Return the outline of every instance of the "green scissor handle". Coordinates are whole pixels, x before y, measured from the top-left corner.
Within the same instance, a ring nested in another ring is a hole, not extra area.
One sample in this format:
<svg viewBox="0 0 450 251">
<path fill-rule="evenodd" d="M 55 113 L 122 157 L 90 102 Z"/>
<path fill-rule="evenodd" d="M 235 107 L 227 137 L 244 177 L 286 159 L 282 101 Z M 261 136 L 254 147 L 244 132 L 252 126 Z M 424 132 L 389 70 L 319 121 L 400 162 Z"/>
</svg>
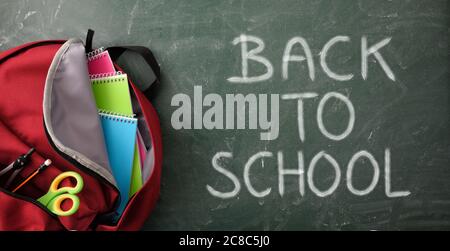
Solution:
<svg viewBox="0 0 450 251">
<path fill-rule="evenodd" d="M 67 171 L 69 172 L 64 172 L 59 175 L 53 180 L 51 184 L 48 192 L 37 200 L 39 202 L 49 209 L 49 210 L 57 215 L 62 216 L 69 216 L 73 214 L 78 210 L 80 202 L 78 196 L 76 196 L 83 188 L 84 183 L 82 177 L 78 173 L 71 171 Z M 77 183 L 75 187 L 59 187 L 60 183 L 65 179 L 71 177 L 75 179 Z M 72 201 L 72 207 L 66 211 L 62 210 L 61 205 L 63 201 L 68 199 Z"/>
</svg>

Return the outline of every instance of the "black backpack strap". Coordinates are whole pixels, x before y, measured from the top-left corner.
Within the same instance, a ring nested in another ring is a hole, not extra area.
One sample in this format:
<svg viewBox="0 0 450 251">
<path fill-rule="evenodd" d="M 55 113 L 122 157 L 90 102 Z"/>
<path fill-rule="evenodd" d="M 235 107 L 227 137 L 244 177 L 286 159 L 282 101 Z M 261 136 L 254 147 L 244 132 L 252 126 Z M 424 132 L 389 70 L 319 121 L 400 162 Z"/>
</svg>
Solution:
<svg viewBox="0 0 450 251">
<path fill-rule="evenodd" d="M 92 43 L 94 34 L 94 30 L 90 29 L 89 28 L 86 36 L 85 47 L 85 52 L 88 53 L 92 51 Z"/>
<path fill-rule="evenodd" d="M 147 83 L 146 85 L 138 85 L 139 88 L 144 92 L 145 96 L 149 97 L 151 96 L 149 92 L 151 86 L 158 82 L 161 76 L 160 71 L 160 67 L 153 54 L 149 48 L 142 46 L 114 46 L 112 47 L 108 47 L 107 50 L 109 53 L 113 62 L 117 64 L 127 72 L 132 73 L 134 69 L 126 69 L 125 65 L 123 66 L 118 63 L 119 58 L 124 55 L 125 52 L 130 52 L 135 53 L 143 58 L 148 66 L 150 67 L 151 72 L 146 72 L 146 74 L 151 74 L 150 79 L 151 83 Z"/>
</svg>

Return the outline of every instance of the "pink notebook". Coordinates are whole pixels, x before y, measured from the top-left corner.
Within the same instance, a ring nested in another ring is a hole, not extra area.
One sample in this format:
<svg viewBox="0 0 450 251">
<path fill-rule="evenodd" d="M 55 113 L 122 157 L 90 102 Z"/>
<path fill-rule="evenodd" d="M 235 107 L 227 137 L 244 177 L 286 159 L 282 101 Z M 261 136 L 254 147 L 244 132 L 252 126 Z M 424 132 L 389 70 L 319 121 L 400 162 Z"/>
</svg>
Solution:
<svg viewBox="0 0 450 251">
<path fill-rule="evenodd" d="M 101 74 L 110 73 L 114 73 L 115 71 L 113 63 L 109 54 L 108 51 L 104 50 L 100 48 L 88 54 L 88 70 L 90 75 Z"/>
</svg>

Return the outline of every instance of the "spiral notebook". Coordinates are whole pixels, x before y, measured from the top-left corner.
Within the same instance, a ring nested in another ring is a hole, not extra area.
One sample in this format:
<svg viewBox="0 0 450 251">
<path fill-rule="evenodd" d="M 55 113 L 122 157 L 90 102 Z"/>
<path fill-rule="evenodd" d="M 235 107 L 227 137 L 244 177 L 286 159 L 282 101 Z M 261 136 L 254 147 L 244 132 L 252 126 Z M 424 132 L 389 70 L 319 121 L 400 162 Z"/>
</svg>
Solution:
<svg viewBox="0 0 450 251">
<path fill-rule="evenodd" d="M 95 99 L 98 109 L 127 116 L 132 116 L 133 112 L 129 90 L 127 75 L 119 72 L 110 74 L 104 77 L 91 79 L 92 86 Z"/>
<path fill-rule="evenodd" d="M 127 75 L 119 72 L 109 74 L 93 75 L 91 80 L 93 89 L 94 96 L 96 101 L 97 107 L 101 112 L 113 114 L 120 116 L 133 116 L 133 113 L 129 89 Z M 138 142 L 136 141 L 134 153 L 133 163 L 131 171 L 130 192 L 125 194 L 131 197 L 133 195 L 142 187 L 141 161 L 141 157 L 139 151 Z M 122 197 L 126 197 L 123 194 Z"/>
<path fill-rule="evenodd" d="M 87 54 L 88 60 L 88 68 L 89 74 L 101 74 L 114 72 L 115 70 L 114 66 L 108 51 L 103 48 L 99 48 Z"/>
<path fill-rule="evenodd" d="M 130 194 L 130 183 L 132 174 L 132 170 L 131 168 L 133 164 L 135 153 L 135 144 L 137 125 L 137 119 L 130 117 L 119 116 L 105 113 L 100 113 L 100 118 L 103 130 L 104 137 L 110 164 L 112 171 L 117 183 L 121 196 L 120 204 L 116 211 L 120 215 L 123 211 L 128 201 L 128 196 L 124 196 Z"/>
</svg>

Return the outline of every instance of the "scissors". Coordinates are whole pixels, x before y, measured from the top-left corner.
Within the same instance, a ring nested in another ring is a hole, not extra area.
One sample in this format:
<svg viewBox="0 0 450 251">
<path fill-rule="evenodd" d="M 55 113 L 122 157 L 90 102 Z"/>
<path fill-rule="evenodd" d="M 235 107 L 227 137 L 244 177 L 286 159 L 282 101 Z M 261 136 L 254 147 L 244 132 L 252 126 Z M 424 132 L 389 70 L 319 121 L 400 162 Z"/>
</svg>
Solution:
<svg viewBox="0 0 450 251">
<path fill-rule="evenodd" d="M 39 202 L 49 209 L 50 211 L 59 216 L 69 216 L 73 214 L 78 210 L 80 202 L 79 197 L 75 194 L 78 194 L 83 188 L 84 183 L 81 175 L 77 173 L 72 171 L 68 171 L 60 174 L 53 180 L 48 191 L 44 196 L 40 197 L 37 201 Z M 59 187 L 60 183 L 65 179 L 71 177 L 75 179 L 77 183 L 75 187 Z M 62 202 L 68 199 L 72 201 L 72 207 L 69 209 L 64 211 L 61 207 Z"/>
</svg>

